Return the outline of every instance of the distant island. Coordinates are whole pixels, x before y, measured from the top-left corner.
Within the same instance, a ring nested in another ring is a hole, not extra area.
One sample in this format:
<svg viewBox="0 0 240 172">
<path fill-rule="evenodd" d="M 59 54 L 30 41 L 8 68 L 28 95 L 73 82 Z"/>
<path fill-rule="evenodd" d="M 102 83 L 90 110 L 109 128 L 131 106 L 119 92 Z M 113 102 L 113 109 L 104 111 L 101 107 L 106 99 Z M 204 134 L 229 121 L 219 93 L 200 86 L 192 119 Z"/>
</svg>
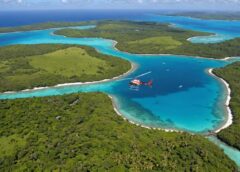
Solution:
<svg viewBox="0 0 240 172">
<path fill-rule="evenodd" d="M 221 11 L 223 12 L 219 11 L 217 12 L 201 11 L 198 12 L 194 11 L 190 11 L 188 12 L 177 12 L 169 13 L 169 15 L 174 16 L 172 15 L 182 16 L 198 18 L 203 19 L 207 19 L 224 20 L 240 20 L 240 16 L 239 12 Z"/>
</svg>

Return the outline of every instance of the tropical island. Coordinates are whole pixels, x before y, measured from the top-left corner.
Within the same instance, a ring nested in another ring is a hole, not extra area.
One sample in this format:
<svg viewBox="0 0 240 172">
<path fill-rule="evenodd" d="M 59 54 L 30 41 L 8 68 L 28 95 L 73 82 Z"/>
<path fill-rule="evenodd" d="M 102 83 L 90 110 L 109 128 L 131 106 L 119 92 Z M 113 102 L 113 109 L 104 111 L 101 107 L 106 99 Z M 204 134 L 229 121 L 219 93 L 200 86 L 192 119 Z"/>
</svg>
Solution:
<svg viewBox="0 0 240 172">
<path fill-rule="evenodd" d="M 36 24 L 27 25 L 15 27 L 0 27 L 0 33 L 13 32 L 28 31 L 37 30 L 41 30 L 55 28 L 59 28 L 80 26 L 84 26 L 88 24 L 95 24 L 95 21 L 90 21 L 86 22 L 48 22 Z"/>
<path fill-rule="evenodd" d="M 130 124 L 115 112 L 110 98 L 101 93 L 80 93 L 76 94 L 39 98 L 32 98 L 9 100 L 0 100 L 1 124 L 0 133 L 0 169 L 4 171 L 11 169 L 18 171 L 30 170 L 37 171 L 44 169 L 51 171 L 57 170 L 84 171 L 123 171 L 127 170 L 136 171 L 237 171 L 238 167 L 224 154 L 222 150 L 202 136 L 183 132 L 167 132 L 156 130 L 151 130 Z M 52 86 L 65 83 L 98 81 L 115 77 L 123 74 L 131 69 L 131 65 L 128 61 L 111 56 L 101 54 L 92 48 L 76 45 L 48 44 L 38 45 L 17 45 L 0 47 L 0 92 L 16 91 L 38 87 Z M 169 54 L 197 56 L 215 58 L 222 58 L 240 55 L 239 45 L 240 39 L 235 39 L 215 44 L 194 44 L 186 40 L 191 37 L 209 35 L 208 33 L 196 32 L 170 27 L 164 24 L 141 22 L 114 21 L 73 23 L 69 25 L 65 23 L 44 24 L 15 28 L 4 28 L 0 30 L 2 32 L 26 31 L 36 29 L 46 29 L 54 27 L 76 26 L 93 24 L 97 27 L 87 30 L 68 29 L 57 30 L 55 34 L 71 37 L 100 37 L 117 41 L 116 48 L 130 53 L 147 54 Z M 239 86 L 239 71 L 240 63 L 235 63 L 224 68 L 213 70 L 216 75 L 229 82 L 232 92 L 231 107 L 234 116 L 233 123 L 230 127 L 221 131 L 217 136 L 222 140 L 230 145 L 240 149 L 239 136 L 240 113 Z"/>
</svg>

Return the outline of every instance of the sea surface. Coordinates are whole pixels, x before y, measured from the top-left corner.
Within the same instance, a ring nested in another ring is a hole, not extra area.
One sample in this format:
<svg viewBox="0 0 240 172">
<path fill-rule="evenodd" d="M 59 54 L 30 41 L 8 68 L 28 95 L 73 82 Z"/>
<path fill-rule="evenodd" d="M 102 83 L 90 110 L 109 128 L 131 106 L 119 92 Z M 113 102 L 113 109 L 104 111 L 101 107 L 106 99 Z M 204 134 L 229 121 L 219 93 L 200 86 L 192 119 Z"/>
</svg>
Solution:
<svg viewBox="0 0 240 172">
<path fill-rule="evenodd" d="M 54 87 L 44 89 L 10 93 L 0 94 L 0 99 L 9 99 L 60 95 L 81 92 L 94 92 L 98 91 L 106 93 L 112 96 L 117 107 L 120 113 L 129 120 L 146 126 L 185 131 L 196 133 L 206 133 L 217 129 L 225 123 L 227 118 L 225 103 L 227 95 L 225 86 L 217 79 L 211 76 L 207 72 L 208 69 L 222 67 L 235 61 L 239 60 L 239 58 L 230 59 L 226 61 L 185 56 L 167 55 L 137 55 L 119 51 L 114 48 L 115 41 L 97 38 L 69 38 L 52 34 L 56 29 L 48 29 L 35 31 L 8 33 L 0 34 L 0 46 L 19 44 L 57 43 L 86 45 L 93 47 L 101 53 L 111 55 L 128 60 L 137 65 L 137 69 L 129 75 L 114 81 L 95 84 Z M 177 16 L 173 17 L 150 14 L 147 12 L 139 15 L 128 13 L 114 15 L 104 14 L 100 17 L 96 14 L 87 18 L 78 18 L 74 21 L 96 19 L 124 19 L 142 21 L 151 21 L 171 24 L 171 26 L 192 30 L 211 32 L 215 36 L 196 37 L 189 40 L 195 43 L 208 43 L 219 42 L 235 38 L 240 36 L 240 22 L 234 21 L 204 20 Z M 131 79 L 146 72 L 150 73 L 140 78 L 144 81 L 153 80 L 153 87 L 143 86 L 137 90 L 129 88 L 128 84 Z M 70 14 L 65 14 L 66 20 L 64 20 L 64 14 L 56 20 L 57 16 L 51 21 L 69 21 Z M 50 21 L 39 16 L 35 21 L 33 14 L 32 19 L 33 23 L 37 22 Z M 77 29 L 89 29 L 96 26 L 84 26 L 82 27 L 77 27 Z M 25 21 L 19 21 L 10 25 L 17 25 L 26 24 Z M 238 163 L 240 157 L 236 156 L 231 157 Z M 228 146 L 224 146 L 225 153 Z M 239 151 L 235 151 L 239 156 Z"/>
<path fill-rule="evenodd" d="M 142 16 L 145 16 L 146 13 L 151 13 L 151 11 L 143 10 L 145 11 L 133 10 L 48 10 L 16 11 L 1 11 L 1 8 L 0 10 L 0 27 L 17 26 L 33 24 L 45 22 L 75 22 L 79 21 L 98 20 L 122 20 L 137 19 Z"/>
</svg>

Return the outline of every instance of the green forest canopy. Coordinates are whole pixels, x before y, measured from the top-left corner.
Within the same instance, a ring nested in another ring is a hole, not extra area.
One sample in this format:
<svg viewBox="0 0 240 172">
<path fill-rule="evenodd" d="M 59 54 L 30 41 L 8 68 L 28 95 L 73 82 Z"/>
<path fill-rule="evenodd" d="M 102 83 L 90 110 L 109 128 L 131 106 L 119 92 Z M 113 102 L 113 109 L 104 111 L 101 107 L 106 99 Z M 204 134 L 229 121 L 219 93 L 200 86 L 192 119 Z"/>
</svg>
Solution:
<svg viewBox="0 0 240 172">
<path fill-rule="evenodd" d="M 240 102 L 240 61 L 235 63 L 227 66 L 223 68 L 217 69 L 214 70 L 214 73 L 220 77 L 226 80 L 230 85 L 231 91 L 232 89 L 231 96 L 231 100 L 230 105 L 233 115 L 233 124 L 229 127 L 223 130 L 219 133 L 218 134 L 218 138 L 230 145 L 240 150 Z"/>
<path fill-rule="evenodd" d="M 201 171 L 208 172 L 219 171 L 230 172 L 237 171 L 236 165 L 215 145 L 203 137 L 198 135 L 193 135 L 185 133 L 171 133 L 155 130 L 151 130 L 130 124 L 114 112 L 110 98 L 101 93 L 83 93 L 77 94 L 39 98 L 35 98 L 8 100 L 0 100 L 0 126 L 0 171 L 61 171 L 135 171 L 177 171 Z"/>
</svg>

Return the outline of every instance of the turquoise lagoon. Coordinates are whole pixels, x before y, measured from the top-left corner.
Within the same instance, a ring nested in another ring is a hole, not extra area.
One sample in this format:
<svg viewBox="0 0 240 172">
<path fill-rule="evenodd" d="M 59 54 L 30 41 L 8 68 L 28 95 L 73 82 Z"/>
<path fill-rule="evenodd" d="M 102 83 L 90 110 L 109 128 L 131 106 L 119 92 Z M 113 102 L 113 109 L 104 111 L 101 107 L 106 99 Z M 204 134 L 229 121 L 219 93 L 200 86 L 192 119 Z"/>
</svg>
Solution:
<svg viewBox="0 0 240 172">
<path fill-rule="evenodd" d="M 56 87 L 26 92 L 20 92 L 12 94 L 1 94 L 0 99 L 46 96 L 68 94 L 78 92 L 94 92 L 98 91 L 107 93 L 112 95 L 118 103 L 117 104 L 120 112 L 128 119 L 138 123 L 153 127 L 167 128 L 197 132 L 206 132 L 209 130 L 214 130 L 223 124 L 226 119 L 225 111 L 222 107 L 226 95 L 222 94 L 224 89 L 223 85 L 216 79 L 208 75 L 206 70 L 211 68 L 221 67 L 231 62 L 220 60 L 215 60 L 183 56 L 165 55 L 138 55 L 121 52 L 113 48 L 114 41 L 95 38 L 69 38 L 52 34 L 56 29 L 45 30 L 4 34 L 0 37 L 1 41 L 1 45 L 24 44 L 57 43 L 87 45 L 95 48 L 100 52 L 129 60 L 138 65 L 138 69 L 126 77 L 130 78 L 149 71 L 153 72 L 141 79 L 146 80 L 153 79 L 154 83 L 152 88 L 146 87 L 141 87 L 139 91 L 134 91 L 129 89 L 128 84 L 129 80 L 124 78 L 115 81 L 97 84 Z M 88 28 L 85 25 L 84 29 Z"/>
<path fill-rule="evenodd" d="M 0 34 L 0 46 L 19 44 L 59 43 L 84 45 L 93 47 L 101 53 L 111 55 L 131 61 L 133 63 L 137 64 L 138 68 L 127 76 L 122 77 L 117 80 L 94 84 L 51 87 L 42 89 L 0 94 L 0 99 L 8 99 L 49 96 L 75 93 L 80 92 L 103 92 L 113 96 L 116 105 L 120 113 L 129 120 L 146 126 L 187 131 L 195 133 L 206 133 L 217 129 L 223 125 L 227 119 L 226 108 L 224 105 L 227 94 L 225 86 L 217 79 L 209 75 L 207 69 L 222 67 L 238 59 L 222 60 L 218 60 L 185 56 L 167 55 L 143 55 L 131 54 L 114 49 L 115 41 L 97 38 L 69 38 L 52 34 L 56 29 L 43 30 Z M 204 29 L 200 24 L 196 25 L 195 21 L 189 21 L 189 18 L 181 18 L 180 23 L 178 17 L 171 18 L 160 16 L 146 16 L 143 20 L 171 23 L 187 29 L 204 31 L 224 35 L 220 41 L 223 41 L 230 37 L 233 38 L 238 37 L 240 33 L 234 32 L 224 29 L 221 32 L 221 24 L 214 30 L 212 27 L 216 21 L 200 20 L 206 25 Z M 140 87 L 139 91 L 134 91 L 128 88 L 129 79 L 149 71 L 153 72 L 141 78 L 146 81 L 152 79 L 154 82 L 152 87 Z M 199 38 L 193 38 L 197 42 L 210 42 L 209 37 Z M 77 27 L 77 29 L 89 29 L 95 26 L 85 26 L 83 27 Z M 240 27 L 240 23 L 236 22 L 231 24 Z M 225 151 L 230 149 L 225 146 Z"/>
</svg>

